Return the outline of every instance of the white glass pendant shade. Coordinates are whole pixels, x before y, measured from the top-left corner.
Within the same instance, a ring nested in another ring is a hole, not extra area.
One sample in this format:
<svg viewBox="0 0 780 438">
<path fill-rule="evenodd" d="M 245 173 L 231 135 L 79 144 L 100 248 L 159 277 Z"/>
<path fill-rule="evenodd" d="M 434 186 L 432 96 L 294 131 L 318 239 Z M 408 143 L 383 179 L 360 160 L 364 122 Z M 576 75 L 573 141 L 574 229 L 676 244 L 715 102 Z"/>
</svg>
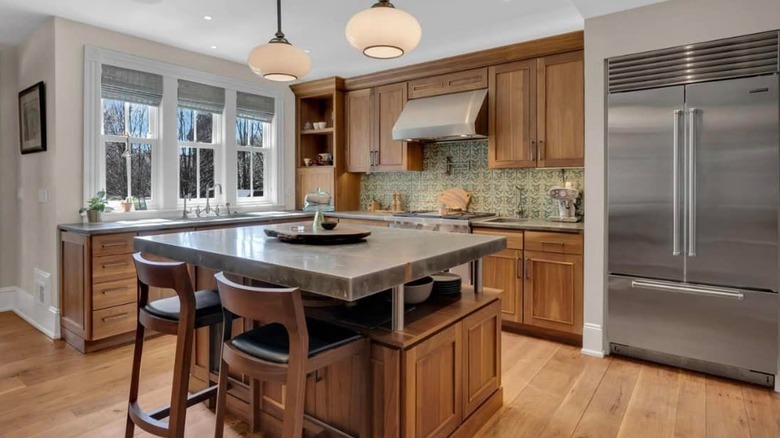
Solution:
<svg viewBox="0 0 780 438">
<path fill-rule="evenodd" d="M 300 78 L 306 75 L 311 69 L 311 61 L 309 57 L 303 50 L 285 42 L 278 42 L 273 40 L 266 44 L 255 47 L 250 53 L 248 59 L 248 64 L 251 70 L 256 74 L 270 80 L 277 81 L 292 81 Z"/>
<path fill-rule="evenodd" d="M 349 21 L 346 27 L 346 37 L 350 44 L 364 53 L 367 57 L 386 59 L 399 57 L 415 48 L 421 39 L 421 27 L 416 18 L 407 12 L 396 8 L 390 4 L 381 2 L 373 7 L 355 14 Z"/>
</svg>

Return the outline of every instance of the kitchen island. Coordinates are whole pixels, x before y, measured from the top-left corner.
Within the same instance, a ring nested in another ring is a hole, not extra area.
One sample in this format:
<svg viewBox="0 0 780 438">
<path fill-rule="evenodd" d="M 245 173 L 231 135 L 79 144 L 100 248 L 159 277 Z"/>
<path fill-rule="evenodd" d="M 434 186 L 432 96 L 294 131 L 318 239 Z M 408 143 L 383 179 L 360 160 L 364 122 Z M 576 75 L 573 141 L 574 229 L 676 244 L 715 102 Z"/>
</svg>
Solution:
<svg viewBox="0 0 780 438">
<path fill-rule="evenodd" d="M 481 258 L 506 248 L 505 238 L 489 236 L 457 235 L 369 227 L 372 234 L 365 242 L 348 245 L 319 246 L 287 244 L 266 236 L 262 226 L 236 228 L 140 237 L 135 238 L 136 250 L 197 265 L 199 272 L 227 271 L 251 279 L 301 289 L 309 293 L 358 304 L 379 297 L 387 288 L 392 290 L 392 302 L 378 301 L 391 316 L 389 324 L 376 319 L 372 322 L 352 320 L 344 306 L 320 307 L 311 310 L 312 316 L 347 325 L 366 334 L 371 340 L 371 381 L 367 383 L 372 395 L 371 418 L 372 436 L 470 436 L 501 406 L 500 361 L 500 306 L 498 295 L 489 291 L 482 294 L 479 280 L 474 287 L 465 286 L 460 297 L 436 296 L 422 304 L 411 307 L 403 304 L 403 283 L 461 264 L 475 261 L 475 272 L 479 272 Z M 311 375 L 307 381 L 306 411 L 350 434 L 357 431 L 358 419 L 353 415 L 358 399 L 351 388 L 354 362 L 348 359 Z M 195 364 L 192 371 L 191 390 L 199 390 L 215 379 L 218 340 L 202 329 L 196 337 Z M 262 382 L 260 409 L 263 429 L 273 434 L 279 431 L 284 392 L 281 385 Z M 232 375 L 228 409 L 245 420 L 249 417 L 249 381 L 245 376 Z M 213 279 L 199 274 L 197 288 L 214 287 Z M 239 321 L 233 331 L 239 332 L 253 325 L 251 321 Z"/>
</svg>

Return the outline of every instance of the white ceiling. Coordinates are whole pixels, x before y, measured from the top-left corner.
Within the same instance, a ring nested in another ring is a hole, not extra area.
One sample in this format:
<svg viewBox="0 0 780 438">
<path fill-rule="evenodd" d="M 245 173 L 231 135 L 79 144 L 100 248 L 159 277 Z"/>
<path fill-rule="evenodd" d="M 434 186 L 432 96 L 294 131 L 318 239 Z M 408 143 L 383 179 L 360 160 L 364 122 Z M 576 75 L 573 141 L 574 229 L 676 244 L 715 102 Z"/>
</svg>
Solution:
<svg viewBox="0 0 780 438">
<path fill-rule="evenodd" d="M 335 75 L 347 77 L 581 29 L 585 18 L 616 12 L 665 0 L 393 0 L 396 7 L 409 11 L 420 21 L 423 31 L 421 43 L 414 51 L 397 60 L 374 60 L 365 57 L 349 45 L 344 36 L 344 27 L 353 14 L 371 5 L 373 0 L 282 0 L 283 29 L 289 40 L 297 46 L 311 51 L 313 69 L 305 80 Z M 273 35 L 276 26 L 275 0 L 0 0 L 0 43 L 16 45 L 24 41 L 33 30 L 51 16 L 58 16 L 221 58 L 243 63 L 248 53 L 255 45 L 267 42 Z M 203 20 L 206 15 L 213 17 L 211 21 Z"/>
</svg>

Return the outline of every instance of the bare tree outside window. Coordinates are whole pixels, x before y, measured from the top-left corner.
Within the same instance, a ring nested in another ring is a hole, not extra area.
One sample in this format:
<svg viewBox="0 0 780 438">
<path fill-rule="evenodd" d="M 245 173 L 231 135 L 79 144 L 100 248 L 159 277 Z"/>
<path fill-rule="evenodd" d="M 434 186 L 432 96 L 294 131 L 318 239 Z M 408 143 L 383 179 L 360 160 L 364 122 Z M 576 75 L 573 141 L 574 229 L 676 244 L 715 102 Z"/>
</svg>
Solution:
<svg viewBox="0 0 780 438">
<path fill-rule="evenodd" d="M 156 108 L 145 105 L 126 102 L 119 100 L 102 99 L 103 111 L 103 134 L 105 150 L 105 185 L 107 196 L 110 200 L 120 200 L 129 196 L 151 198 L 152 176 L 152 150 L 156 142 L 156 133 L 152 133 L 152 111 Z"/>
<path fill-rule="evenodd" d="M 237 172 L 238 176 L 237 193 L 237 198 L 258 198 L 264 196 L 264 165 L 265 160 L 264 153 L 264 133 L 267 123 L 252 119 L 237 117 L 236 122 L 237 158 Z"/>
<path fill-rule="evenodd" d="M 192 199 L 205 198 L 210 194 L 206 191 L 215 185 L 215 149 L 216 137 L 214 129 L 215 123 L 215 114 L 208 112 L 203 112 L 187 108 L 179 107 L 177 113 L 177 127 L 179 146 L 179 198 L 188 197 Z"/>
</svg>

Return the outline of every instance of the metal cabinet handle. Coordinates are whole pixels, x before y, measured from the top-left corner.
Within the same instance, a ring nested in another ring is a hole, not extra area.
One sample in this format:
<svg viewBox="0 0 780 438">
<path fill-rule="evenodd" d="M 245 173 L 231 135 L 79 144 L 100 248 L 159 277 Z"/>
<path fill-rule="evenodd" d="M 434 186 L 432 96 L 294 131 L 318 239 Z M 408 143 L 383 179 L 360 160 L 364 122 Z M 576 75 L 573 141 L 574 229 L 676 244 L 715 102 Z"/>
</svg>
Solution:
<svg viewBox="0 0 780 438">
<path fill-rule="evenodd" d="M 515 263 L 516 274 L 516 278 L 523 278 L 524 274 L 524 265 L 521 267 L 520 263 L 522 262 L 522 258 L 516 258 Z"/>
<path fill-rule="evenodd" d="M 539 157 L 539 160 L 542 161 L 545 159 L 546 153 L 544 145 L 544 140 L 539 140 L 539 149 L 538 153 Z"/>
<path fill-rule="evenodd" d="M 679 136 L 680 138 L 679 123 L 680 117 L 683 112 L 682 110 L 674 110 L 673 145 L 673 241 L 672 256 L 680 256 L 680 227 L 681 223 L 680 216 L 680 192 L 679 181 L 680 171 Z"/>
<path fill-rule="evenodd" d="M 125 312 L 120 314 L 109 316 L 102 318 L 102 321 L 105 322 L 116 320 L 123 319 L 129 316 L 129 312 Z"/>
<path fill-rule="evenodd" d="M 564 242 L 554 241 L 541 241 L 539 242 L 543 245 L 554 245 L 565 246 L 565 244 Z"/>
<path fill-rule="evenodd" d="M 120 293 L 126 292 L 128 290 L 125 288 L 113 288 L 115 289 L 110 289 L 104 290 L 101 292 L 103 295 L 107 295 L 111 294 Z"/>
<path fill-rule="evenodd" d="M 126 266 L 130 264 L 127 262 L 119 262 L 117 263 L 112 263 L 104 264 L 103 263 L 102 268 L 107 269 L 116 268 Z"/>
<path fill-rule="evenodd" d="M 525 278 L 527 279 L 531 279 L 529 266 L 530 268 L 532 261 L 530 258 L 526 258 L 525 261 L 524 269 L 525 271 Z"/>
<path fill-rule="evenodd" d="M 700 110 L 692 107 L 689 111 L 689 129 L 688 162 L 688 252 L 688 256 L 692 257 L 696 256 L 696 166 L 695 162 L 696 156 L 696 115 Z"/>
<path fill-rule="evenodd" d="M 536 161 L 536 152 L 537 150 L 535 141 L 531 141 L 530 147 L 530 151 L 531 161 Z"/>
<path fill-rule="evenodd" d="M 127 246 L 127 242 L 123 241 L 119 241 L 119 242 L 108 243 L 104 243 L 100 246 L 103 248 L 107 248 L 118 247 Z"/>
<path fill-rule="evenodd" d="M 738 290 L 723 288 L 688 286 L 683 286 L 658 282 L 638 280 L 633 280 L 631 283 L 632 288 L 638 288 L 674 292 L 693 295 L 721 298 L 735 299 L 740 301 L 744 299 L 744 294 Z"/>
</svg>

